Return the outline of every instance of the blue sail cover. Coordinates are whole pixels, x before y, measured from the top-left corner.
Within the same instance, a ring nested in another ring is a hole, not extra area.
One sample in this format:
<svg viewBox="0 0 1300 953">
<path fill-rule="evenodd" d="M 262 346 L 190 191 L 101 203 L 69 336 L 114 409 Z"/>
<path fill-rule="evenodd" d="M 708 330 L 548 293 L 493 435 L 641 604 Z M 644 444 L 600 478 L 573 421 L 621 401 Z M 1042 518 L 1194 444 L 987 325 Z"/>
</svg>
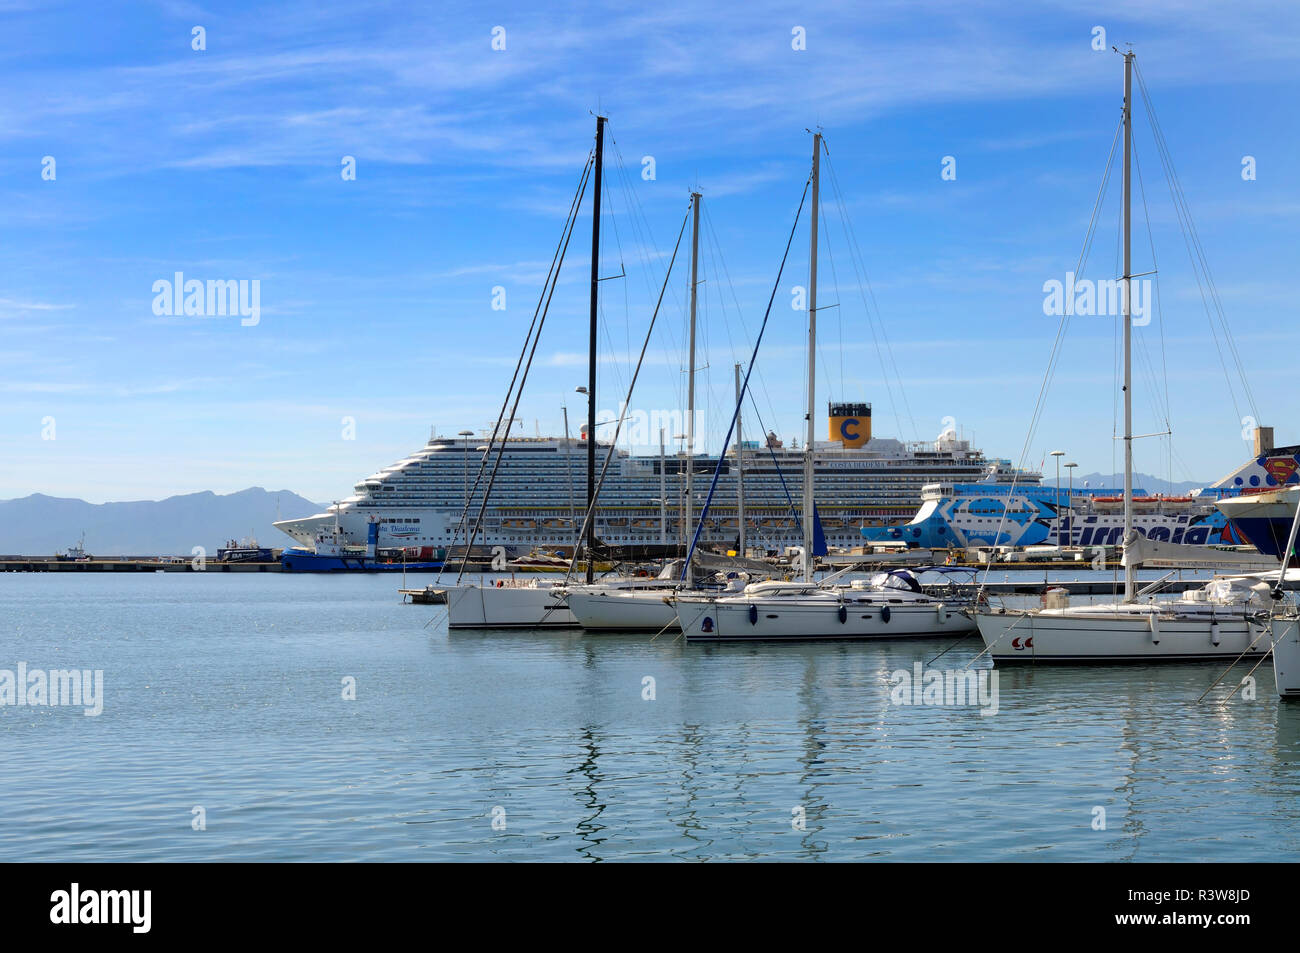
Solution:
<svg viewBox="0 0 1300 953">
<path fill-rule="evenodd" d="M 813 542 L 812 546 L 813 550 L 812 555 L 816 557 L 824 556 L 828 554 L 828 546 L 824 530 L 816 504 L 814 502 L 813 513 L 814 522 L 813 531 Z"/>
</svg>

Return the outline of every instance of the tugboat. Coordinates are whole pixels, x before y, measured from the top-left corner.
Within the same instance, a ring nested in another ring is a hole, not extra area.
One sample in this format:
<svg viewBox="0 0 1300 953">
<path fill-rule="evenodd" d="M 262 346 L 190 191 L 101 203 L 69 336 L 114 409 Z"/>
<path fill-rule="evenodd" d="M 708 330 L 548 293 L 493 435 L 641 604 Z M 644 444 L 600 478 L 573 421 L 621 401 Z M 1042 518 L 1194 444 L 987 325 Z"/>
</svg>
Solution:
<svg viewBox="0 0 1300 953">
<path fill-rule="evenodd" d="M 83 530 L 78 544 L 67 549 L 65 553 L 57 554 L 55 558 L 59 561 L 75 561 L 79 562 L 92 560 L 94 557 L 84 551 L 84 532 Z"/>
</svg>

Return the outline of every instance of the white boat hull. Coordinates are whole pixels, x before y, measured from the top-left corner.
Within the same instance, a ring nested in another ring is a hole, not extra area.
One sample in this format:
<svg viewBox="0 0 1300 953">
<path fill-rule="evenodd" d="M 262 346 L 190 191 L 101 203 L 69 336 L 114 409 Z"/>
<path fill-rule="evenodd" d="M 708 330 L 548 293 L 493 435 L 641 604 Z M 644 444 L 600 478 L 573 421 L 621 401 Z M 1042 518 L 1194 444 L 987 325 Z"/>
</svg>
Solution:
<svg viewBox="0 0 1300 953">
<path fill-rule="evenodd" d="M 1274 670 L 1278 694 L 1283 698 L 1300 698 L 1300 619 L 1293 618 L 1285 619 L 1274 619 L 1272 625 Z"/>
<path fill-rule="evenodd" d="M 538 585 L 492 586 L 466 585 L 449 587 L 446 591 L 449 629 L 480 628 L 574 628 L 579 624 L 563 601 L 564 590 L 561 586 L 544 583 Z"/>
<path fill-rule="evenodd" d="M 677 600 L 677 613 L 680 626 L 688 641 L 773 641 L 890 639 L 908 637 L 956 636 L 974 630 L 974 624 L 963 614 L 940 603 L 934 602 L 881 605 L 847 599 L 844 603 L 827 599 L 762 603 L 739 599 L 717 600 L 684 597 Z"/>
<path fill-rule="evenodd" d="M 677 628 L 676 608 L 671 603 L 672 589 L 635 592 L 597 591 L 584 592 L 570 590 L 566 600 L 570 611 L 579 624 L 586 630 L 627 631 L 663 631 Z"/>
<path fill-rule="evenodd" d="M 983 611 L 975 615 L 980 634 L 994 662 L 1122 662 L 1231 660 L 1245 653 L 1247 658 L 1260 656 L 1268 649 L 1267 625 L 1248 621 L 1241 610 L 1225 610 L 1216 618 L 1179 618 L 1176 614 L 1132 611 L 1112 614 L 1067 615 L 1047 612 Z"/>
</svg>

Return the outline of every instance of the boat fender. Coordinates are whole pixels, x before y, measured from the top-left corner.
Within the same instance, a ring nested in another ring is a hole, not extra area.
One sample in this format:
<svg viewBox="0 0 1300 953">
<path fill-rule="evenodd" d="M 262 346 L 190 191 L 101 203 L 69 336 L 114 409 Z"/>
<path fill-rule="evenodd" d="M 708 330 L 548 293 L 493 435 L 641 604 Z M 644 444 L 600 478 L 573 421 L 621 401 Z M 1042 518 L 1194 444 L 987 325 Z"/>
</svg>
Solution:
<svg viewBox="0 0 1300 953">
<path fill-rule="evenodd" d="M 890 621 L 891 611 L 887 605 L 881 608 L 880 616 L 882 622 L 887 623 Z"/>
<path fill-rule="evenodd" d="M 749 606 L 748 613 L 749 621 L 751 625 L 756 625 L 758 618 L 758 608 L 752 604 Z"/>
<path fill-rule="evenodd" d="M 1212 621 L 1210 627 L 1211 641 L 1214 646 L 1219 646 L 1221 641 L 1219 626 L 1218 621 Z"/>
<path fill-rule="evenodd" d="M 846 623 L 847 619 L 847 611 L 845 607 L 841 605 L 838 610 L 838 619 L 841 624 Z"/>
<path fill-rule="evenodd" d="M 936 614 L 938 622 L 942 624 L 946 623 L 949 614 L 944 604 L 940 603 L 936 607 Z"/>
<path fill-rule="evenodd" d="M 1152 613 L 1149 617 L 1149 624 L 1151 632 L 1152 643 L 1158 645 L 1160 641 L 1160 636 L 1159 619 L 1157 613 Z"/>
</svg>

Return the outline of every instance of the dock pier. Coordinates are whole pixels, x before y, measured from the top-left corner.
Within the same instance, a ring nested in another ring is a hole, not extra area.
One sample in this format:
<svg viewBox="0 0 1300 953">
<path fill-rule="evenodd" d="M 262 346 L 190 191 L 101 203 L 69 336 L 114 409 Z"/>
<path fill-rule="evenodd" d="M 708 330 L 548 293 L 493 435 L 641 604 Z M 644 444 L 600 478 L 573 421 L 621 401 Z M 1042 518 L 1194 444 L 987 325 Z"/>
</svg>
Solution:
<svg viewBox="0 0 1300 953">
<path fill-rule="evenodd" d="M 51 557 L 0 556 L 0 572 L 114 572 L 118 573 L 161 572 L 282 572 L 280 561 L 267 562 L 237 561 L 225 562 L 209 559 L 201 563 L 202 568 L 196 568 L 192 559 L 177 558 L 173 560 L 154 557 L 95 558 L 83 560 L 63 560 Z"/>
</svg>

